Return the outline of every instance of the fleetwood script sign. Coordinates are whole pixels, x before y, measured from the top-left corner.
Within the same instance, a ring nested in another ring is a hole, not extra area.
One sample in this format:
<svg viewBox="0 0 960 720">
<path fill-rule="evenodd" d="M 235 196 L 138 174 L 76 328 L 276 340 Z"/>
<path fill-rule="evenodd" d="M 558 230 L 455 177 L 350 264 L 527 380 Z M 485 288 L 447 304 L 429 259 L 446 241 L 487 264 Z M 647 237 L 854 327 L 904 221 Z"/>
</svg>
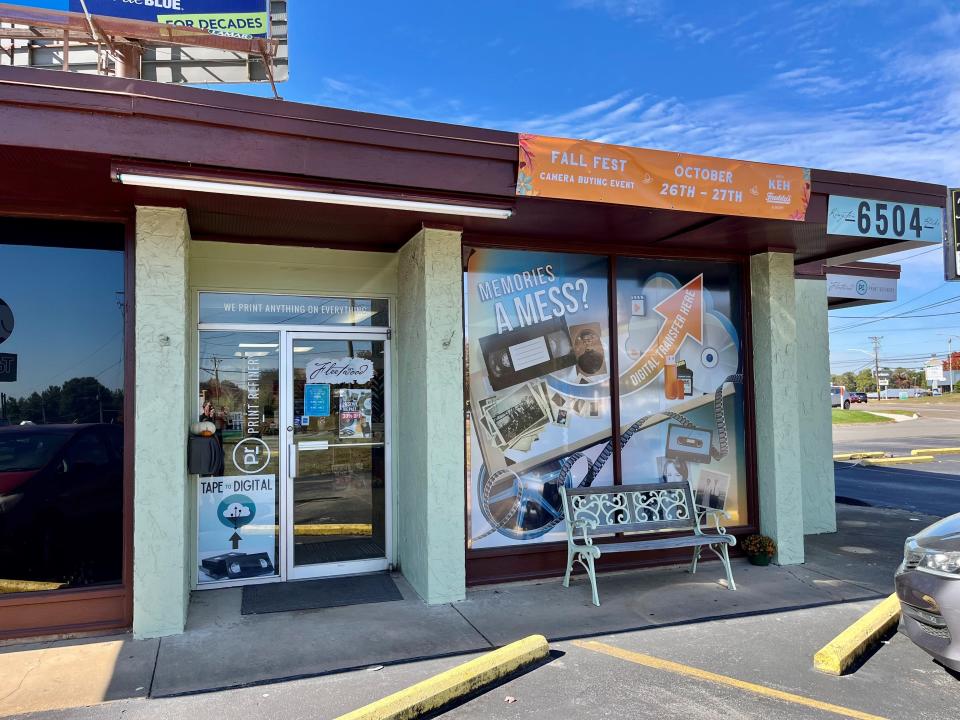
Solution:
<svg viewBox="0 0 960 720">
<path fill-rule="evenodd" d="M 317 358 L 309 362 L 306 369 L 306 383 L 311 384 L 365 384 L 373 378 L 373 361 L 365 358 L 346 357 L 337 359 Z"/>
</svg>

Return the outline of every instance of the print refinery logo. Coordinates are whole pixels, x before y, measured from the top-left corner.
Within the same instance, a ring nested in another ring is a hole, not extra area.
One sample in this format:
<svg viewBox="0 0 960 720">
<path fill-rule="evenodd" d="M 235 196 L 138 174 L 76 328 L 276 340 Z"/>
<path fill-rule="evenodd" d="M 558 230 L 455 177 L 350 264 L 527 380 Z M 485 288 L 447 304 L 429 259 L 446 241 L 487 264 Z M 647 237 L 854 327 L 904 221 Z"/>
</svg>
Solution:
<svg viewBox="0 0 960 720">
<path fill-rule="evenodd" d="M 233 450 L 232 457 L 234 466 L 241 472 L 247 474 L 257 474 L 266 468 L 271 458 L 271 451 L 266 442 L 259 438 L 248 437 L 236 444 Z"/>
<path fill-rule="evenodd" d="M 859 280 L 856 285 L 856 290 L 857 294 L 863 296 L 868 292 L 869 288 L 867 281 L 863 280 Z"/>
</svg>

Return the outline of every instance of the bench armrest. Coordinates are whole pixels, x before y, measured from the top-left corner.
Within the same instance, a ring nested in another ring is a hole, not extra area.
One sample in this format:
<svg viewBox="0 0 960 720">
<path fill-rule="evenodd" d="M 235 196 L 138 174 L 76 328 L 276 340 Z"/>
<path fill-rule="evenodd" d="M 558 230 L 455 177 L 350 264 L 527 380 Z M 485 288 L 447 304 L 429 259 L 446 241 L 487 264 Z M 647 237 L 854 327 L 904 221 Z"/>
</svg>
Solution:
<svg viewBox="0 0 960 720">
<path fill-rule="evenodd" d="M 727 534 L 726 529 L 721 523 L 721 518 L 728 521 L 731 517 L 727 511 L 710 508 L 697 505 L 696 508 L 696 515 L 697 523 L 701 530 L 706 529 L 719 534 Z M 709 525 L 712 520 L 712 526 Z"/>
</svg>

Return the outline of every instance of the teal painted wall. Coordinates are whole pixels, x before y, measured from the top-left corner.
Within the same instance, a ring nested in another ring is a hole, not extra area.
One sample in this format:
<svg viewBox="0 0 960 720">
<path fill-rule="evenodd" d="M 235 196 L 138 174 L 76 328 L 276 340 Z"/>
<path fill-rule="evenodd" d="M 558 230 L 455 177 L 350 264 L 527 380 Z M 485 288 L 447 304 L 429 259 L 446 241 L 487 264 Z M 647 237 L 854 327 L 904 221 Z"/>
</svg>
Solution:
<svg viewBox="0 0 960 720">
<path fill-rule="evenodd" d="M 398 460 L 399 558 L 402 572 L 419 594 L 429 603 L 447 603 L 465 598 L 465 522 L 462 276 L 460 232 L 423 229 L 399 251 L 399 296 L 397 325 L 399 396 L 397 415 L 400 451 Z"/>
<path fill-rule="evenodd" d="M 751 257 L 750 263 L 754 351 L 753 356 L 757 442 L 757 462 L 761 532 L 775 539 L 778 546 L 777 563 L 782 564 L 803 563 L 804 557 L 802 490 L 802 469 L 800 455 L 800 424 L 798 406 L 797 322 L 793 256 L 786 253 L 766 253 Z"/>
<path fill-rule="evenodd" d="M 832 458 L 832 424 L 828 390 L 830 383 L 828 321 L 826 282 L 822 280 L 796 280 L 797 345 L 803 349 L 803 361 L 798 363 L 798 390 L 800 437 L 803 452 L 801 457 L 804 533 L 809 534 L 832 532 L 836 531 L 836 512 L 834 470 Z"/>
<path fill-rule="evenodd" d="M 133 615 L 133 635 L 142 638 L 181 633 L 185 623 L 189 593 L 188 539 L 192 525 L 188 511 L 186 466 L 188 349 L 190 326 L 188 311 L 187 268 L 190 241 L 186 213 L 184 209 L 138 207 L 136 217 L 135 295 L 135 459 Z"/>
</svg>

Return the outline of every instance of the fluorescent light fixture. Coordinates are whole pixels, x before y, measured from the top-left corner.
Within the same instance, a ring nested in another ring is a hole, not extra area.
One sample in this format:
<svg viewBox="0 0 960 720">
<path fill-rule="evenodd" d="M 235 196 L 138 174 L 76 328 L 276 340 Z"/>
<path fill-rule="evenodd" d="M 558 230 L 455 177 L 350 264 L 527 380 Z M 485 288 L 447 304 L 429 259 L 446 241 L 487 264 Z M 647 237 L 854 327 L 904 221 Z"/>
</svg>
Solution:
<svg viewBox="0 0 960 720">
<path fill-rule="evenodd" d="M 244 351 L 243 354 L 244 357 L 264 357 L 269 355 L 270 353 L 266 351 Z"/>
<path fill-rule="evenodd" d="M 381 209 L 498 219 L 508 219 L 514 212 L 510 209 L 443 203 L 325 192 L 227 182 L 191 179 L 120 172 L 116 174 L 117 181 L 123 184 L 164 189 L 214 193 L 252 197 L 377 208 Z"/>
<path fill-rule="evenodd" d="M 244 348 L 269 348 L 271 349 L 279 347 L 279 344 L 275 343 L 239 343 L 237 347 Z"/>
<path fill-rule="evenodd" d="M 294 353 L 303 353 L 312 351 L 315 348 L 311 347 L 295 347 L 293 350 Z"/>
</svg>

